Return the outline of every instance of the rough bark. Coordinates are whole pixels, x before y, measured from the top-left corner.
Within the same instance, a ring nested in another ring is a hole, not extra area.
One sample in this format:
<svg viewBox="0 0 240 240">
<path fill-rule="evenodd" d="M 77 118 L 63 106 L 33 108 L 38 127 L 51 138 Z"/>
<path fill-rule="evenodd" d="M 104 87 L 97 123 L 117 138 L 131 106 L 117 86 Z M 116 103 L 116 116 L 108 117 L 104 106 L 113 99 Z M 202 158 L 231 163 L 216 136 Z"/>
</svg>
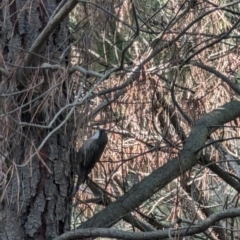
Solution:
<svg viewBox="0 0 240 240">
<path fill-rule="evenodd" d="M 38 69 L 44 62 L 59 62 L 61 54 L 69 47 L 67 19 L 64 19 L 72 8 L 76 5 L 77 1 L 68 1 L 64 14 L 59 10 L 53 15 L 57 18 L 50 19 L 60 1 L 36 1 L 16 0 L 11 2 L 5 1 L 0 14 L 4 19 L 1 31 L 1 50 L 4 61 L 3 67 L 9 69 L 1 84 L 1 94 L 10 93 L 5 98 L 1 97 L 1 123 L 3 127 L 1 132 L 4 138 L 1 144 L 1 151 L 4 155 L 1 165 L 1 169 L 8 169 L 6 183 L 1 192 L 0 233 L 0 240 L 36 239 L 51 239 L 60 235 L 70 229 L 72 194 L 73 184 L 70 154 L 73 150 L 72 143 L 72 136 L 73 126 L 68 126 L 58 131 L 51 136 L 41 149 L 36 150 L 46 137 L 64 118 L 66 113 L 61 114 L 51 128 L 45 128 L 61 107 L 71 101 L 70 91 L 67 87 L 67 77 L 61 72 L 53 73 L 49 71 L 46 78 L 43 72 Z M 31 124 L 43 125 L 43 128 L 28 125 Z M 62 67 L 66 66 L 66 62 L 62 61 Z M 40 83 L 39 88 L 31 88 Z"/>
</svg>

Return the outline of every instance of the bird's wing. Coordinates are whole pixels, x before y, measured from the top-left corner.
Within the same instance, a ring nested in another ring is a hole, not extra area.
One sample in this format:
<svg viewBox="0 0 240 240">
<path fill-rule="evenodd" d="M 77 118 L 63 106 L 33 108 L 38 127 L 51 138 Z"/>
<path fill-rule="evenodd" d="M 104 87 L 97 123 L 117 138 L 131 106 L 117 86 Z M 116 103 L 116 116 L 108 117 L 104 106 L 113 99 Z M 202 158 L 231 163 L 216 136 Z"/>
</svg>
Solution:
<svg viewBox="0 0 240 240">
<path fill-rule="evenodd" d="M 79 162 L 81 166 L 83 166 L 87 167 L 88 163 L 88 160 L 91 159 L 92 159 L 94 152 L 92 151 L 91 150 L 92 139 L 89 139 L 85 141 L 79 150 Z"/>
</svg>

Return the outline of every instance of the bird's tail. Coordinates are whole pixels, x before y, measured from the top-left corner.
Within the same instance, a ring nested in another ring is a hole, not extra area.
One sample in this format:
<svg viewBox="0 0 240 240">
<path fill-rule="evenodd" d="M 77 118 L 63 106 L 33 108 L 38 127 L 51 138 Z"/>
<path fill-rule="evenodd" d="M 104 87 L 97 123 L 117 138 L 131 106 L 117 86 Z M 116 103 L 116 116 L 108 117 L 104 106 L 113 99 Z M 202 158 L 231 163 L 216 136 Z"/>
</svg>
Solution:
<svg viewBox="0 0 240 240">
<path fill-rule="evenodd" d="M 87 170 L 85 168 L 81 167 L 78 173 L 77 179 L 78 177 L 77 181 L 76 186 L 75 184 L 73 195 L 75 195 L 77 191 L 78 191 L 81 184 L 85 183 L 86 179 L 87 181 L 88 175 Z"/>
</svg>

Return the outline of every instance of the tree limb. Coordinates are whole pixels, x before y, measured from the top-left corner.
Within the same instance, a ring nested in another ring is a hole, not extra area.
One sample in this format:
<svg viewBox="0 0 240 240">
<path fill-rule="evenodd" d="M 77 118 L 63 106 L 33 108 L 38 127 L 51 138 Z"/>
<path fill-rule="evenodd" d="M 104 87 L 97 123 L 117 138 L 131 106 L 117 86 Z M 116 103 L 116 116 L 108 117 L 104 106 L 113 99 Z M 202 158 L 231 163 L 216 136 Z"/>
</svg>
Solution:
<svg viewBox="0 0 240 240">
<path fill-rule="evenodd" d="M 239 101 L 232 101 L 205 115 L 200 119 L 196 121 L 191 132 L 177 158 L 174 158 L 164 165 L 153 172 L 139 183 L 135 185 L 125 194 L 106 208 L 81 225 L 80 228 L 99 227 L 110 227 L 117 222 L 124 216 L 139 206 L 148 199 L 155 193 L 173 180 L 192 168 L 197 162 L 200 156 L 197 152 L 205 143 L 210 134 L 215 131 L 218 127 L 215 127 L 226 123 L 240 116 L 240 105 Z"/>
<path fill-rule="evenodd" d="M 70 12 L 76 5 L 79 2 L 76 0 L 68 0 L 64 5 L 56 14 L 53 19 L 50 20 L 44 29 L 39 35 L 38 37 L 33 44 L 29 52 L 25 58 L 25 66 L 29 66 L 30 64 L 34 59 L 36 55 L 34 54 L 38 53 L 42 46 L 48 38 L 52 33 L 53 31 L 62 21 Z"/>
<path fill-rule="evenodd" d="M 220 220 L 227 218 L 240 217 L 240 208 L 232 208 L 230 209 L 224 210 L 215 214 L 213 214 L 208 218 L 200 223 L 196 225 L 192 225 L 191 227 L 185 227 L 177 229 L 171 229 L 155 231 L 147 232 L 129 232 L 120 230 L 112 229 L 96 228 L 80 229 L 71 231 L 64 234 L 54 239 L 55 240 L 60 240 L 81 239 L 89 237 L 101 237 L 114 238 L 131 240 L 150 239 L 163 239 L 171 237 L 172 240 L 175 236 L 179 237 L 183 237 L 190 236 L 195 234 L 200 233 L 206 230 Z"/>
</svg>

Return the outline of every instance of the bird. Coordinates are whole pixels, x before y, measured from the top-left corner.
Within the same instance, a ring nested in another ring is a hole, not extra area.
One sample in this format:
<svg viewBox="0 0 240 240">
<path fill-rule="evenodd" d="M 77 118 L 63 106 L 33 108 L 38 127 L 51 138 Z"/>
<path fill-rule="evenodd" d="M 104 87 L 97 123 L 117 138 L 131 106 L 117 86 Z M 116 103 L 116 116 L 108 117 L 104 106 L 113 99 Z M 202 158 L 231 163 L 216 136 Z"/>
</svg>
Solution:
<svg viewBox="0 0 240 240">
<path fill-rule="evenodd" d="M 95 165 L 100 159 L 108 142 L 108 137 L 106 131 L 103 129 L 98 129 L 94 135 L 85 141 L 83 143 L 79 150 L 76 154 L 76 160 L 75 158 L 76 163 L 74 168 L 75 174 L 76 174 L 78 178 L 77 182 L 76 187 L 74 190 L 74 195 L 78 190 L 80 185 L 84 183 L 87 179 L 88 178 L 88 174 L 90 174 Z"/>
</svg>

